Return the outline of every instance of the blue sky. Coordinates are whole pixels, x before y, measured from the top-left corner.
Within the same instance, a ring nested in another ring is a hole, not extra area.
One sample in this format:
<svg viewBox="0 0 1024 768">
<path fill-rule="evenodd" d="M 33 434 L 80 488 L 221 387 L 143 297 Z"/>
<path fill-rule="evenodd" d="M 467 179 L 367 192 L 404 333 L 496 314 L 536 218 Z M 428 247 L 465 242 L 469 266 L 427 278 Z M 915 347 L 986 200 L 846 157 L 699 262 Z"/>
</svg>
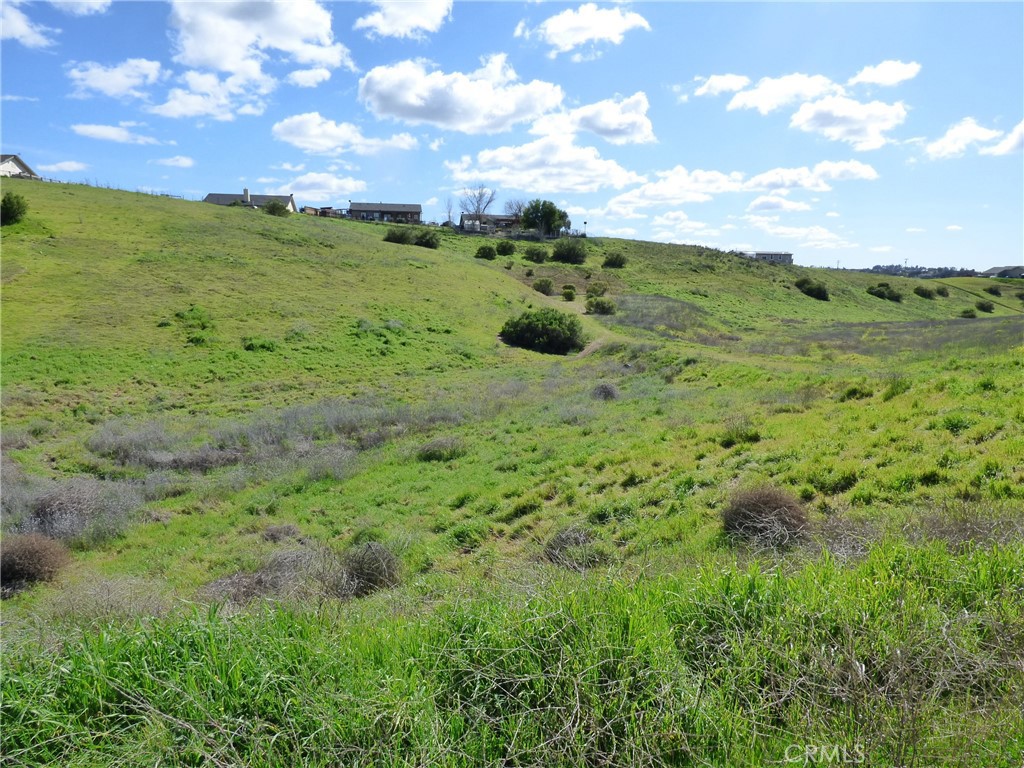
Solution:
<svg viewBox="0 0 1024 768">
<path fill-rule="evenodd" d="M 895 263 L 980 268 L 1024 262 L 1024 3 L 608 3 L 407 1 L 403 2 L 194 2 L 31 2 L 2 2 L 2 147 L 47 177 L 200 198 L 209 192 L 293 193 L 301 204 L 346 206 L 348 200 L 420 203 L 428 220 L 443 221 L 467 188 L 483 185 L 497 191 L 496 213 L 511 199 L 550 199 L 569 212 L 574 226 L 596 235 L 709 245 L 726 249 L 792 251 L 798 264 L 852 268 Z"/>
</svg>

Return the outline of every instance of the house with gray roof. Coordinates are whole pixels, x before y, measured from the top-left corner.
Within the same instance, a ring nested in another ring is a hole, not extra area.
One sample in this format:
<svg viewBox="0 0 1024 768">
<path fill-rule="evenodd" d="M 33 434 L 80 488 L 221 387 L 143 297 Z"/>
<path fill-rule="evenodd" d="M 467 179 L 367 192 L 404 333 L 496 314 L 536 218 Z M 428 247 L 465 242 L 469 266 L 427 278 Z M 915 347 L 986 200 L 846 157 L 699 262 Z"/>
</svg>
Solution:
<svg viewBox="0 0 1024 768">
<path fill-rule="evenodd" d="M 209 193 L 202 202 L 225 206 L 236 206 L 252 208 L 262 208 L 272 201 L 277 201 L 285 205 L 289 212 L 295 213 L 299 211 L 293 195 L 265 195 L 251 194 L 246 187 L 241 194 L 235 193 Z"/>
<path fill-rule="evenodd" d="M 367 203 L 349 201 L 348 216 L 353 219 L 360 220 L 415 224 L 421 223 L 422 210 L 420 204 Z"/>
</svg>

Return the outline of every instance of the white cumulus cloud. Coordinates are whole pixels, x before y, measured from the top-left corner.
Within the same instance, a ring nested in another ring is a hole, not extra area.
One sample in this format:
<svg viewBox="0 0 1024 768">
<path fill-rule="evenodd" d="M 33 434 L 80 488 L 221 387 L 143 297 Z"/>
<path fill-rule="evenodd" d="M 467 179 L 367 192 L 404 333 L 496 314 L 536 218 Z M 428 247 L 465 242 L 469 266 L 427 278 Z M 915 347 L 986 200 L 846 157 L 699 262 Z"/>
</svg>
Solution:
<svg viewBox="0 0 1024 768">
<path fill-rule="evenodd" d="M 727 110 L 746 109 L 755 109 L 763 115 L 790 104 L 807 101 L 828 94 L 842 93 L 843 88 L 824 76 L 796 73 L 776 78 L 762 78 L 753 88 L 737 92 L 727 106 Z"/>
<path fill-rule="evenodd" d="M 437 32 L 450 16 L 452 8 L 452 0 L 372 0 L 377 9 L 375 13 L 359 18 L 353 28 L 365 30 L 372 36 L 420 39 L 427 33 Z"/>
<path fill-rule="evenodd" d="M 534 120 L 562 103 L 564 93 L 558 85 L 537 80 L 527 83 L 519 82 L 517 73 L 507 62 L 506 54 L 495 54 L 484 59 L 481 68 L 471 73 L 447 73 L 434 69 L 427 61 L 409 60 L 373 68 L 359 82 L 359 98 L 375 116 L 396 118 L 410 124 L 429 124 L 470 134 L 494 133 L 507 130 L 517 123 Z"/>
<path fill-rule="evenodd" d="M 646 94 L 641 91 L 625 99 L 609 99 L 562 113 L 551 114 L 539 118 L 531 129 L 531 134 L 548 135 L 574 133 L 583 130 L 599 135 L 610 143 L 617 145 L 651 143 L 656 141 L 651 122 L 647 115 L 649 104 Z"/>
<path fill-rule="evenodd" d="M 330 69 L 320 67 L 310 69 L 296 70 L 288 74 L 287 81 L 292 84 L 301 87 L 315 87 L 321 83 L 330 79 L 331 73 Z"/>
<path fill-rule="evenodd" d="M 694 95 L 699 96 L 714 96 L 724 93 L 740 91 L 750 84 L 750 78 L 742 75 L 730 74 L 723 75 L 713 75 L 709 77 L 694 91 Z"/>
<path fill-rule="evenodd" d="M 747 207 L 747 212 L 764 211 L 781 211 L 786 212 L 811 210 L 811 206 L 807 203 L 802 202 L 792 201 L 780 195 L 763 195 L 754 199 Z"/>
<path fill-rule="evenodd" d="M 108 67 L 95 62 L 74 63 L 68 67 L 68 76 L 74 85 L 74 96 L 84 97 L 93 92 L 116 98 L 127 97 L 146 98 L 147 94 L 144 88 L 156 84 L 164 74 L 160 62 L 141 58 L 133 58 L 116 65 Z"/>
<path fill-rule="evenodd" d="M 17 0 L 9 0 L 0 4 L 0 39 L 13 40 L 29 48 L 46 48 L 56 43 L 51 35 L 60 31 L 32 21 L 22 10 Z"/>
<path fill-rule="evenodd" d="M 524 23 L 520 23 L 515 30 L 515 37 L 537 38 L 552 48 L 549 54 L 552 59 L 561 53 L 567 53 L 588 45 L 599 43 L 621 44 L 626 33 L 635 29 L 650 30 L 650 26 L 646 19 L 639 14 L 619 7 L 600 8 L 594 3 L 585 3 L 577 9 L 569 9 L 547 19 L 534 29 L 529 29 Z M 581 60 L 588 57 L 579 54 L 574 58 Z"/>
<path fill-rule="evenodd" d="M 613 160 L 601 157 L 596 148 L 576 145 L 572 136 L 546 136 L 524 145 L 502 147 L 480 151 L 475 158 L 465 156 L 458 161 L 445 163 L 455 181 L 467 186 L 491 182 L 498 186 L 536 194 L 567 193 L 586 193 L 609 187 L 619 189 L 629 185 L 643 182 L 644 178 L 624 168 Z"/>
<path fill-rule="evenodd" d="M 179 155 L 168 158 L 164 158 L 153 161 L 156 164 L 170 167 L 183 168 L 190 168 L 194 166 L 195 162 L 193 158 L 186 156 Z"/>
<path fill-rule="evenodd" d="M 999 142 L 997 144 L 979 149 L 979 153 L 985 155 L 1001 156 L 1024 150 L 1024 121 L 1016 125 L 1014 129 Z"/>
<path fill-rule="evenodd" d="M 330 155 L 349 153 L 361 155 L 371 155 L 387 149 L 408 150 L 415 149 L 418 145 L 416 138 L 407 133 L 397 134 L 387 139 L 365 137 L 358 126 L 346 122 L 338 123 L 323 117 L 317 112 L 311 112 L 290 117 L 274 124 L 271 130 L 273 137 L 310 153 Z"/>
<path fill-rule="evenodd" d="M 350 198 L 353 193 L 366 191 L 367 186 L 365 181 L 349 177 L 339 177 L 329 173 L 310 172 L 296 178 L 280 187 L 267 189 L 267 194 L 286 195 L 290 194 L 295 196 L 298 202 L 326 202 L 339 203 Z"/>
<path fill-rule="evenodd" d="M 58 8 L 64 12 L 76 16 L 85 16 L 105 13 L 112 4 L 112 0 L 50 0 L 50 4 Z"/>
<path fill-rule="evenodd" d="M 831 190 L 830 181 L 876 180 L 879 174 L 872 166 L 858 161 L 848 161 L 823 161 L 812 167 L 778 168 L 763 172 L 752 177 L 745 183 L 744 188 L 750 191 L 770 191 L 775 192 L 797 188 L 818 192 L 822 192 Z"/>
<path fill-rule="evenodd" d="M 941 139 L 928 143 L 925 147 L 926 154 L 933 159 L 943 159 L 962 156 L 971 145 L 988 142 L 999 138 L 1003 135 L 1002 131 L 984 128 L 971 117 L 967 117 L 951 127 Z"/>
<path fill-rule="evenodd" d="M 818 133 L 833 141 L 841 141 L 852 145 L 855 150 L 862 151 L 878 149 L 890 141 L 885 134 L 903 123 L 907 115 L 907 109 L 901 101 L 891 104 L 878 101 L 863 103 L 844 96 L 827 96 L 819 100 L 803 104 L 791 118 L 790 125 L 806 132 Z"/>
<path fill-rule="evenodd" d="M 850 241 L 820 225 L 814 225 L 803 227 L 780 225 L 776 216 L 747 215 L 746 221 L 756 228 L 772 236 L 787 239 L 800 240 L 800 247 L 815 249 L 840 249 L 857 247 L 857 244 Z"/>
<path fill-rule="evenodd" d="M 134 132 L 129 129 L 136 127 L 135 123 L 123 122 L 116 126 L 97 124 L 76 124 L 71 126 L 72 132 L 85 137 L 127 144 L 146 145 L 155 145 L 160 143 L 157 139 Z"/>
<path fill-rule="evenodd" d="M 915 61 L 907 63 L 897 60 L 887 60 L 875 66 L 864 67 L 859 73 L 849 80 L 849 85 L 866 84 L 892 86 L 915 77 L 921 71 L 921 65 Z"/>
<path fill-rule="evenodd" d="M 178 78 L 183 87 L 172 88 L 163 104 L 150 107 L 148 111 L 162 116 L 175 118 L 208 117 L 221 121 L 233 121 L 237 114 L 261 115 L 266 107 L 264 98 L 273 88 L 273 80 L 265 79 L 257 83 L 243 76 L 232 75 L 222 80 L 214 73 L 195 71 L 188 71 Z"/>
<path fill-rule="evenodd" d="M 37 165 L 40 170 L 47 172 L 77 172 L 87 170 L 90 165 L 77 161 L 63 161 L 58 163 Z"/>
</svg>

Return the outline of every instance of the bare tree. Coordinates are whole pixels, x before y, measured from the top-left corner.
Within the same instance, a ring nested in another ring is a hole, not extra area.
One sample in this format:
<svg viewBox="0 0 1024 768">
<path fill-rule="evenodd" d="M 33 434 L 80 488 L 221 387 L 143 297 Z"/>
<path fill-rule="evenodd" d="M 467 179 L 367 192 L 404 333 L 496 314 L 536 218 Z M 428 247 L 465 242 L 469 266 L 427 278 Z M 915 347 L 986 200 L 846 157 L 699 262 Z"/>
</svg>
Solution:
<svg viewBox="0 0 1024 768">
<path fill-rule="evenodd" d="M 459 199 L 462 212 L 479 217 L 486 214 L 487 210 L 494 202 L 496 198 L 496 190 L 489 189 L 482 184 L 474 188 L 467 189 L 465 195 Z"/>
<path fill-rule="evenodd" d="M 445 200 L 445 207 L 447 218 L 445 223 L 452 224 L 453 222 L 454 202 L 450 196 Z"/>
<path fill-rule="evenodd" d="M 524 210 L 528 204 L 526 200 L 521 198 L 507 200 L 504 206 L 504 211 L 506 215 L 521 219 Z"/>
</svg>

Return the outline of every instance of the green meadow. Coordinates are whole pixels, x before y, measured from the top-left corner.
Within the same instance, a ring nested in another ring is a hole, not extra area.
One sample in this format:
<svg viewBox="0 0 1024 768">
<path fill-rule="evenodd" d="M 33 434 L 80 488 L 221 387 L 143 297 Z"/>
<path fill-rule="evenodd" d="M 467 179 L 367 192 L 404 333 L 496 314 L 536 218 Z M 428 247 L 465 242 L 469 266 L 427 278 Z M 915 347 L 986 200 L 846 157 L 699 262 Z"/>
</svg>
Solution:
<svg viewBox="0 0 1024 768">
<path fill-rule="evenodd" d="M 29 214 L 2 231 L 3 665 L 0 761 L 12 765 L 565 765 L 935 765 L 1020 767 L 1024 747 L 1024 280 L 978 278 L 919 280 L 761 263 L 706 248 L 589 237 L 584 264 L 527 261 L 523 241 L 510 257 L 474 258 L 485 239 L 438 229 L 438 249 L 385 241 L 389 225 L 262 213 L 105 189 L 7 180 L 2 188 L 26 197 Z M 510 347 L 499 335 L 509 318 L 548 307 L 580 318 L 585 347 L 564 357 Z M 783 492 L 803 523 L 780 537 L 730 533 L 723 524 L 743 493 Z M 614 314 L 587 313 L 587 291 L 613 301 Z M 824 285 L 827 301 L 808 294 L 808 284 Z M 36 549 L 7 566 L 34 535 Z M 547 277 L 552 295 L 533 289 Z"/>
</svg>

